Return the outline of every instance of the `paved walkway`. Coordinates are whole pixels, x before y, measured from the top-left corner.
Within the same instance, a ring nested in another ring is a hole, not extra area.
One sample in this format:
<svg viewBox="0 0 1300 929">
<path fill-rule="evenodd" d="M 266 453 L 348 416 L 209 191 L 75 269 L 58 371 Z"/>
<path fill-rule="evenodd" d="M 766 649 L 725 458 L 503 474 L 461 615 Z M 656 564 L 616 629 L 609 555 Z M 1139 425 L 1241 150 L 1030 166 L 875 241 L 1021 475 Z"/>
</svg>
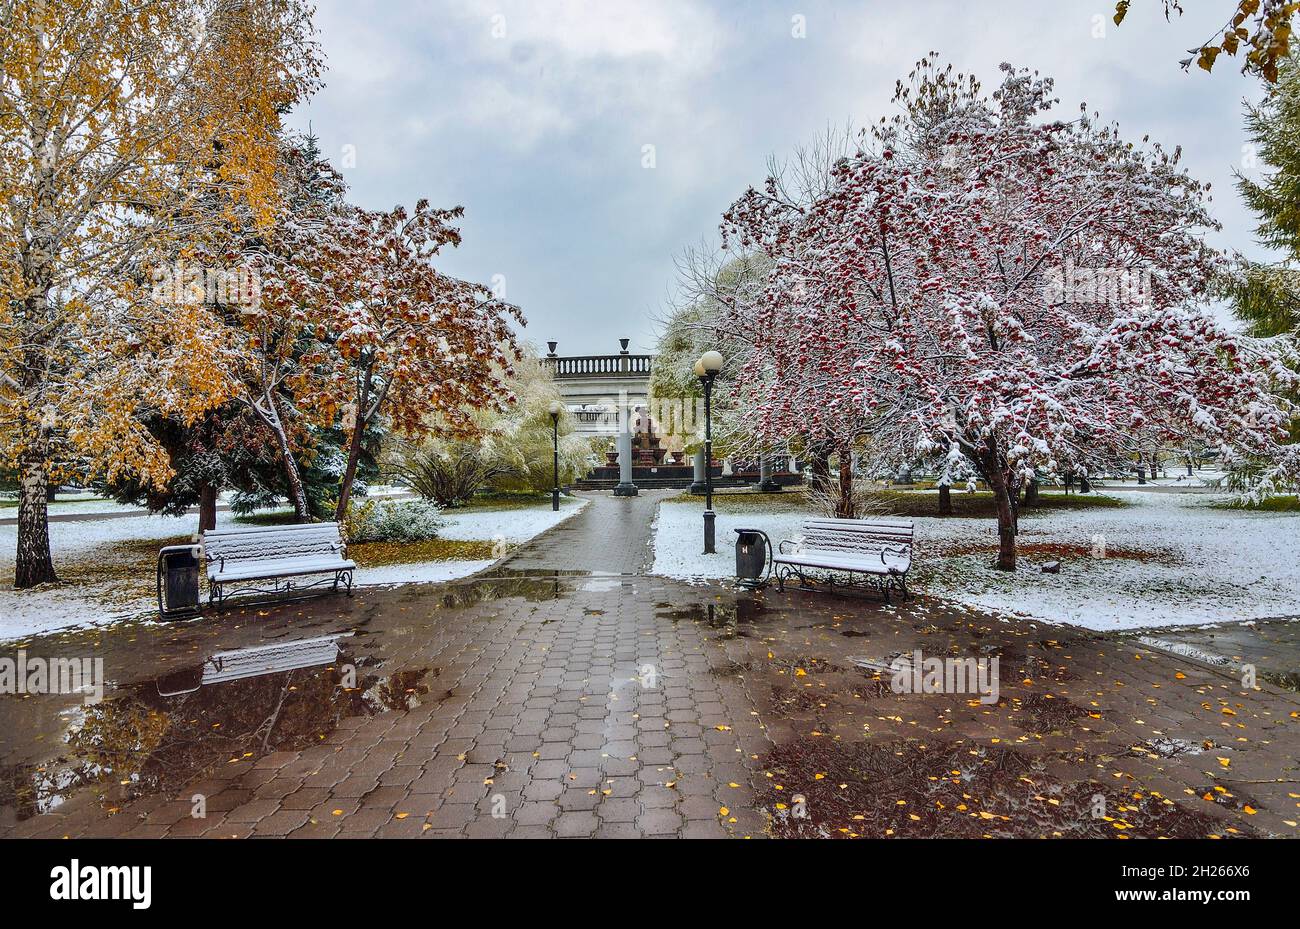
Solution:
<svg viewBox="0 0 1300 929">
<path fill-rule="evenodd" d="M 508 570 L 539 573 L 578 571 L 593 573 L 640 575 L 645 573 L 652 559 L 652 523 L 659 501 L 681 493 L 676 490 L 643 491 L 636 497 L 620 497 L 599 493 L 578 493 L 592 503 L 581 513 L 521 548 L 504 566 Z"/>
<path fill-rule="evenodd" d="M 923 597 L 892 608 L 869 600 L 801 592 L 750 594 L 716 586 L 693 586 L 643 575 L 655 495 L 626 500 L 596 495 L 587 511 L 523 549 L 489 575 L 451 584 L 411 586 L 226 614 L 186 624 L 126 626 L 33 640 L 30 656 L 101 655 L 115 690 L 83 713 L 69 697 L 0 697 L 0 835 L 410 837 L 879 836 L 1171 836 L 1296 835 L 1300 702 L 1267 682 L 1251 691 L 1229 676 L 1128 641 L 987 615 Z M 998 657 L 999 700 L 984 704 L 975 693 L 896 693 L 890 675 L 869 670 L 918 649 L 928 656 Z M 328 663 L 204 684 L 199 665 L 213 654 L 276 643 L 283 667 L 335 634 L 340 654 Z"/>
</svg>

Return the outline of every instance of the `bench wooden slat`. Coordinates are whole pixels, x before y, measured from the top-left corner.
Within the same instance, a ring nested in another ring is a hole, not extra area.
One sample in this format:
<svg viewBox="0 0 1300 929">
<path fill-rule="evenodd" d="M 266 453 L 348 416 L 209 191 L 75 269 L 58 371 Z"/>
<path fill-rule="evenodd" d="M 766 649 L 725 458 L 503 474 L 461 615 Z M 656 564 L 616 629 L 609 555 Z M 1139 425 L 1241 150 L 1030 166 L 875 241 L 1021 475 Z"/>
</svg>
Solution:
<svg viewBox="0 0 1300 929">
<path fill-rule="evenodd" d="M 888 600 L 890 587 L 897 586 L 906 595 L 905 575 L 910 568 L 914 527 L 910 520 L 872 518 L 859 520 L 812 518 L 802 523 L 799 539 L 783 541 L 772 558 L 782 590 L 786 578 L 794 574 L 804 581 L 801 568 L 869 575 L 880 579 L 878 583 Z M 792 551 L 784 551 L 786 545 L 796 546 Z"/>
<path fill-rule="evenodd" d="M 205 557 L 210 599 L 223 600 L 225 585 L 230 583 L 275 580 L 277 592 L 281 581 L 297 577 L 334 574 L 334 589 L 343 581 L 350 595 L 355 562 L 347 558 L 339 523 L 323 523 L 213 530 L 201 534 L 201 548 Z M 315 586 L 318 582 L 301 586 Z"/>
</svg>

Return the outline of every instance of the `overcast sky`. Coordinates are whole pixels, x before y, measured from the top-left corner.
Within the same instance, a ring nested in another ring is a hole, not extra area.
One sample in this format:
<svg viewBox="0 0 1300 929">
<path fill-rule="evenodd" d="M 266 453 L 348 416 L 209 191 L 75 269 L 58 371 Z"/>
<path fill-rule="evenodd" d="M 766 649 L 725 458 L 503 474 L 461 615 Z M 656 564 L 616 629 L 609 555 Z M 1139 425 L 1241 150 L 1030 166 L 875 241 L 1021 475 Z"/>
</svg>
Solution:
<svg viewBox="0 0 1300 929">
<path fill-rule="evenodd" d="M 890 114 L 893 85 L 931 48 L 993 90 L 1003 60 L 1054 76 L 1061 115 L 1069 117 L 1084 100 L 1136 142 L 1145 132 L 1168 146 L 1182 145 L 1188 169 L 1214 186 L 1213 212 L 1225 227 L 1211 242 L 1257 256 L 1252 219 L 1237 197 L 1231 173 L 1243 163 L 1242 100 L 1259 96 L 1261 88 L 1222 57 L 1213 75 L 1180 70 L 1187 49 L 1209 37 L 1236 5 L 1228 0 L 1190 0 L 1187 15 L 1166 24 L 1160 0 L 1136 0 L 1122 28 L 1109 22 L 1113 0 L 891 0 L 759 2 L 752 0 L 319 0 L 317 23 L 329 65 L 325 89 L 291 118 L 295 128 L 311 126 L 361 206 L 385 208 L 427 197 L 437 206 L 464 205 L 463 246 L 444 257 L 442 270 L 490 285 L 499 280 L 529 320 L 524 336 L 537 344 L 557 339 L 561 355 L 615 351 L 618 337 L 631 337 L 633 351 L 652 351 L 657 322 L 676 287 L 674 260 L 689 245 L 715 240 L 720 214 L 748 185 L 761 183 L 768 155 L 783 157 L 832 125 L 865 124 Z M 647 145 L 654 146 L 654 167 L 643 167 Z"/>
</svg>

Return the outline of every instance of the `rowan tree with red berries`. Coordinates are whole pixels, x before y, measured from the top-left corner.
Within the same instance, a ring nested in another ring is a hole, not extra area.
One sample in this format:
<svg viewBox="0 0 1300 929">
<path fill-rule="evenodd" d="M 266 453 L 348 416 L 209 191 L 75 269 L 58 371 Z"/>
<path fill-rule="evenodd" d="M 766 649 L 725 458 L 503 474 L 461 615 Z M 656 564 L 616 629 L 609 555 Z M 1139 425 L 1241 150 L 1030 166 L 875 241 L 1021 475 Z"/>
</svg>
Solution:
<svg viewBox="0 0 1300 929">
<path fill-rule="evenodd" d="M 895 96 L 902 114 L 862 137 L 860 151 L 835 163 L 826 192 L 806 207 L 783 200 L 775 183 L 748 191 L 723 217 L 724 245 L 735 252 L 762 252 L 772 266 L 762 292 L 727 325 L 747 327 L 757 340 L 738 381 L 769 439 L 801 430 L 809 420 L 852 413 L 865 419 L 866 452 L 877 462 L 959 452 L 969 459 L 995 495 L 1000 542 L 997 567 L 1014 571 L 1019 492 L 1029 480 L 1070 472 L 1086 475 L 1097 462 L 1117 456 L 1136 429 L 1180 439 L 1192 434 L 1219 448 L 1227 460 L 1266 460 L 1256 485 L 1264 491 L 1294 480 L 1300 466 L 1295 449 L 1284 444 L 1291 411 L 1276 389 L 1293 376 L 1264 345 L 1226 333 L 1201 307 L 1223 259 L 1201 237 L 1216 225 L 1206 209 L 1207 189 L 1179 166 L 1179 155 L 1151 142 L 1130 143 L 1083 108 L 1071 121 L 1050 119 L 1052 80 L 1004 65 L 1000 88 L 986 97 L 976 80 L 923 60 Z"/>
</svg>

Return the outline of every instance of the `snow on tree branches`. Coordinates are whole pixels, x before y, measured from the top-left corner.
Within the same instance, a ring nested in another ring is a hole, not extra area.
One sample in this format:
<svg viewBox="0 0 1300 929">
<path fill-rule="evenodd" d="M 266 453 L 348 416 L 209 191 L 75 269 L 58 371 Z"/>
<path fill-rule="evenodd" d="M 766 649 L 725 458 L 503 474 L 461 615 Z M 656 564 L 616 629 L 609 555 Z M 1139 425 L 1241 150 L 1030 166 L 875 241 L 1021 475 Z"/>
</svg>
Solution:
<svg viewBox="0 0 1300 929">
<path fill-rule="evenodd" d="M 206 389 L 203 312 L 195 308 L 164 314 L 141 294 L 149 285 L 138 260 L 144 252 L 196 233 L 177 218 L 192 214 L 191 199 L 214 191 L 265 220 L 272 208 L 279 114 L 315 89 L 320 68 L 307 5 L 295 0 L 98 0 L 86 4 L 17 0 L 0 6 L 0 287 L 0 444 L 21 473 L 16 586 L 25 587 L 57 579 L 50 559 L 45 497 L 52 461 L 61 456 L 80 458 L 90 470 L 135 470 L 157 476 L 167 471 L 164 454 L 132 413 L 143 405 L 191 418 L 215 401 Z M 210 165 L 217 151 L 225 152 L 215 175 Z"/>
<path fill-rule="evenodd" d="M 740 381 L 769 440 L 796 433 L 827 417 L 864 416 L 872 454 L 945 455 L 954 446 L 972 462 L 997 496 L 1001 568 L 1014 569 L 1018 491 L 1038 474 L 1082 473 L 1123 452 L 1129 435 L 1140 428 L 1172 439 L 1195 433 L 1233 459 L 1263 459 L 1262 484 L 1293 480 L 1297 454 L 1283 444 L 1291 411 L 1275 390 L 1293 376 L 1270 351 L 1251 340 L 1231 336 L 1198 309 L 1223 261 L 1200 237 L 1215 224 L 1205 208 L 1206 189 L 1179 167 L 1179 155 L 1148 142 L 1132 144 L 1084 110 L 1071 121 L 1045 119 L 1053 103 L 1050 79 L 1004 65 L 1002 85 L 986 98 L 976 82 L 924 61 L 895 97 L 904 113 L 862 139 L 861 149 L 832 167 L 828 191 L 806 207 L 782 198 L 776 181 L 746 193 L 723 217 L 724 242 L 733 250 L 764 253 L 772 267 L 763 292 L 727 322 L 756 341 Z"/>
</svg>

